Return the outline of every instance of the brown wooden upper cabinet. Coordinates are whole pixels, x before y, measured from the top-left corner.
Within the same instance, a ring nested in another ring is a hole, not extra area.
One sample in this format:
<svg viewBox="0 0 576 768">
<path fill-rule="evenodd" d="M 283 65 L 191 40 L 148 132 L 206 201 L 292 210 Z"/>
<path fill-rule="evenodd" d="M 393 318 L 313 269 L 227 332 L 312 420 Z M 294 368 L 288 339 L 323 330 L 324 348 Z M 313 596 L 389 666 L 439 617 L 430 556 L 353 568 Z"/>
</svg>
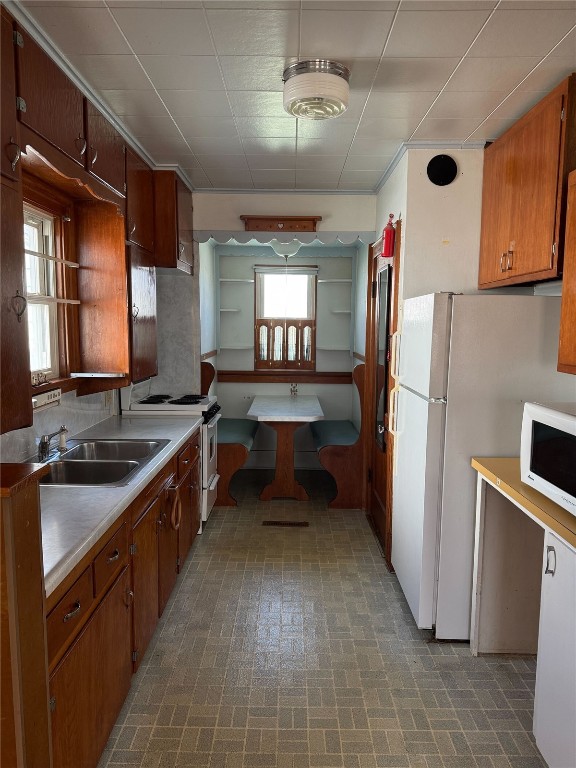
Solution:
<svg viewBox="0 0 576 768">
<path fill-rule="evenodd" d="M 156 277 L 153 254 L 136 245 L 130 245 L 128 249 L 130 269 L 131 330 L 131 381 L 136 382 L 148 378 L 157 374 Z"/>
<path fill-rule="evenodd" d="M 1 6 L 1 33 L 0 46 L 2 81 L 2 86 L 0 90 L 1 108 L 1 139 L 0 172 L 2 176 L 11 180 L 17 182 L 20 176 L 20 155 L 19 132 L 16 108 L 16 81 L 13 36 L 13 20 Z"/>
<path fill-rule="evenodd" d="M 566 227 L 566 235 L 564 247 L 564 266 L 558 363 L 558 370 L 565 373 L 576 374 L 576 171 L 572 171 L 569 176 Z"/>
<path fill-rule="evenodd" d="M 182 181 L 174 171 L 154 171 L 155 221 L 156 231 L 161 234 L 155 247 L 155 262 L 157 267 L 177 267 L 191 273 L 194 265 L 192 192 Z"/>
<path fill-rule="evenodd" d="M 84 128 L 84 96 L 52 60 L 33 40 L 22 28 L 18 26 L 15 42 L 16 50 L 18 114 L 20 122 L 45 139 L 84 168 L 87 143 Z"/>
<path fill-rule="evenodd" d="M 86 99 L 86 123 L 88 147 L 86 153 L 86 169 L 122 195 L 125 194 L 126 181 L 125 170 L 125 147 L 123 137 L 90 101 Z"/>
<path fill-rule="evenodd" d="M 126 152 L 126 174 L 127 196 L 126 231 L 126 239 L 152 253 L 154 249 L 154 181 L 153 172 L 140 156 L 127 147 Z"/>
<path fill-rule="evenodd" d="M 482 226 L 480 250 L 479 287 L 486 288 L 545 280 L 557 277 L 562 271 L 563 234 L 565 223 L 567 178 L 576 165 L 576 75 L 572 74 L 485 150 L 482 207 Z"/>
</svg>

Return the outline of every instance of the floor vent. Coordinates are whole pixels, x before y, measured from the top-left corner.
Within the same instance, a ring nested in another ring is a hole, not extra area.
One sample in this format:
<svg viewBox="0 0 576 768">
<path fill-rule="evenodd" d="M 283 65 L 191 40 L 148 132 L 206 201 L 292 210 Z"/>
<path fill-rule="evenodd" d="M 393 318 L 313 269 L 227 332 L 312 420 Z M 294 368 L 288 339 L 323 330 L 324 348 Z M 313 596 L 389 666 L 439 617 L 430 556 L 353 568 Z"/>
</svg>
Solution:
<svg viewBox="0 0 576 768">
<path fill-rule="evenodd" d="M 308 527 L 309 523 L 306 521 L 279 521 L 270 520 L 264 521 L 262 523 L 263 526 L 276 526 L 299 527 Z"/>
</svg>

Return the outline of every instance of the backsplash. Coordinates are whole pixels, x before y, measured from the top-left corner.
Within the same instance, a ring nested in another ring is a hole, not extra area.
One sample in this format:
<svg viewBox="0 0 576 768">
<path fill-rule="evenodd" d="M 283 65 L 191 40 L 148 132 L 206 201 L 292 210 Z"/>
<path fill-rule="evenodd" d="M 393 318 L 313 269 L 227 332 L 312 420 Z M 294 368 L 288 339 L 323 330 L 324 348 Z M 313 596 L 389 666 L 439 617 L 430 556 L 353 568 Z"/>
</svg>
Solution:
<svg viewBox="0 0 576 768">
<path fill-rule="evenodd" d="M 30 461 L 36 456 L 38 443 L 42 434 L 51 433 L 59 429 L 60 425 L 66 425 L 68 432 L 67 437 L 72 437 L 93 425 L 107 418 L 115 413 L 116 393 L 112 392 L 102 393 L 77 397 L 73 391 L 63 394 L 59 405 L 34 414 L 34 422 L 32 427 L 12 431 L 0 436 L 0 457 L 2 462 L 13 463 Z"/>
</svg>

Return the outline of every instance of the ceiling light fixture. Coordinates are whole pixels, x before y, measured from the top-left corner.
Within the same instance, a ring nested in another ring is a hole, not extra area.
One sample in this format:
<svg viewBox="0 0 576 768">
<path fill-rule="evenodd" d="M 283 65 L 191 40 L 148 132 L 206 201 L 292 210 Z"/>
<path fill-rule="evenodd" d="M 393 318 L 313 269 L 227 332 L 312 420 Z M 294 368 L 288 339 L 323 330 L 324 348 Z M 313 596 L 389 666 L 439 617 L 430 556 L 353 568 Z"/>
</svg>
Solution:
<svg viewBox="0 0 576 768">
<path fill-rule="evenodd" d="M 295 239 L 287 243 L 280 242 L 276 239 L 270 239 L 269 244 L 277 255 L 284 257 L 286 260 L 297 253 L 302 245 L 303 244 Z"/>
<path fill-rule="evenodd" d="M 284 109 L 294 117 L 314 120 L 329 119 L 340 115 L 348 108 L 350 70 L 341 63 L 325 59 L 310 59 L 296 62 L 285 69 L 283 74 L 284 90 L 283 99 Z"/>
</svg>

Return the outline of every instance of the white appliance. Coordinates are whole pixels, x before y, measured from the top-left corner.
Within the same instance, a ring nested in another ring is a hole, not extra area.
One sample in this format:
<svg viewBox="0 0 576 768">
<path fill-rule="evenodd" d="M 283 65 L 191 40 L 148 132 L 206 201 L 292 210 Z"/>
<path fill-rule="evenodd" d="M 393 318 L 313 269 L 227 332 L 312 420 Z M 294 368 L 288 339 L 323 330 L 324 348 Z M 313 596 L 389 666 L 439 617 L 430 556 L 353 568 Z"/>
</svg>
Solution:
<svg viewBox="0 0 576 768">
<path fill-rule="evenodd" d="M 571 403 L 555 403 L 547 404 L 525 403 L 522 422 L 520 458 L 521 481 L 531 486 L 576 516 L 576 401 Z"/>
<path fill-rule="evenodd" d="M 543 296 L 430 294 L 404 301 L 396 386 L 393 391 L 397 413 L 390 418 L 395 433 L 395 473 L 393 484 L 392 562 L 418 628 L 434 628 L 437 639 L 469 639 L 470 622 L 475 512 L 475 474 L 470 465 L 471 456 L 519 456 L 523 401 L 575 399 L 576 378 L 556 371 L 560 298 Z"/>
<path fill-rule="evenodd" d="M 199 533 L 202 533 L 203 524 L 207 521 L 216 499 L 219 476 L 217 472 L 217 423 L 221 417 L 220 410 L 216 397 L 193 394 L 178 395 L 158 394 L 148 394 L 144 397 L 134 398 L 133 386 L 121 389 L 121 408 L 123 417 L 163 417 L 202 416 L 203 420 L 201 428 L 201 470 L 202 486 L 201 509 L 201 522 Z"/>
</svg>

